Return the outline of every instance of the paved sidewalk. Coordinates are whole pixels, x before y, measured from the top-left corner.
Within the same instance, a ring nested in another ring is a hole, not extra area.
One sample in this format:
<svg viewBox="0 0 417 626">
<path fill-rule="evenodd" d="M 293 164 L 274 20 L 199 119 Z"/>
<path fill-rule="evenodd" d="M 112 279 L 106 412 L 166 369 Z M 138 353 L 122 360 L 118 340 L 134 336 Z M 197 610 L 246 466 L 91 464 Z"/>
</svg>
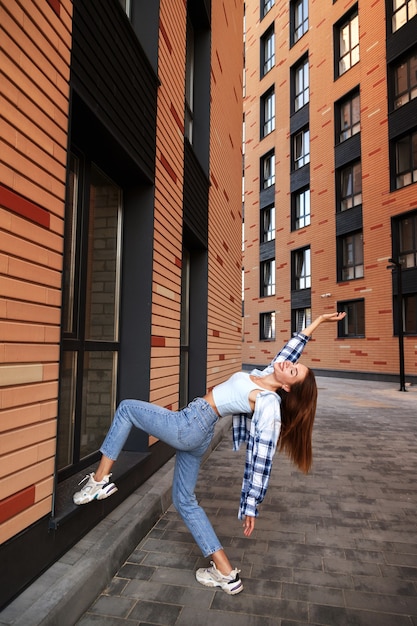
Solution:
<svg viewBox="0 0 417 626">
<path fill-rule="evenodd" d="M 169 507 L 152 529 L 120 564 L 118 571 L 106 588 L 106 583 L 94 594 L 98 581 L 111 578 L 102 563 L 117 560 L 118 541 L 108 541 L 125 533 L 127 516 L 130 520 L 152 502 L 152 496 L 168 498 L 172 467 L 168 463 L 162 476 L 156 476 L 139 496 L 134 494 L 111 516 L 89 534 L 78 549 L 77 572 L 87 571 L 89 582 L 80 586 L 70 605 L 59 598 L 76 586 L 75 575 L 61 563 L 62 585 L 54 583 L 48 595 L 36 596 L 35 584 L 0 614 L 0 624 L 23 625 L 134 626 L 155 624 L 166 626 L 417 626 L 417 387 L 411 387 L 407 393 L 398 392 L 398 384 L 320 377 L 318 409 L 314 434 L 314 460 L 312 472 L 307 477 L 296 470 L 283 455 L 276 456 L 270 485 L 253 537 L 246 539 L 236 518 L 245 452 L 232 453 L 230 433 L 219 433 L 217 446 L 203 466 L 197 487 L 197 493 L 224 545 L 233 565 L 240 568 L 245 590 L 236 597 L 199 585 L 194 578 L 195 569 L 206 564 L 173 507 Z M 104 554 L 94 565 L 94 555 Z M 32 592 L 33 605 L 27 605 Z M 55 579 L 59 570 L 53 565 Z"/>
</svg>

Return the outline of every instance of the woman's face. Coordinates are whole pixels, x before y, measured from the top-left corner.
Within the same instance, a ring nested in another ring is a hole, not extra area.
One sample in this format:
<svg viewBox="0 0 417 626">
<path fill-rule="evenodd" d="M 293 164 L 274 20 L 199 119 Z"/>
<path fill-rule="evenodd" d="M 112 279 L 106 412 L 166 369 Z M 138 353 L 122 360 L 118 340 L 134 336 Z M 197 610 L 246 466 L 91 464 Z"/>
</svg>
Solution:
<svg viewBox="0 0 417 626">
<path fill-rule="evenodd" d="M 285 391 L 290 391 L 291 386 L 295 383 L 303 382 L 309 369 L 304 365 L 299 363 L 294 364 L 292 361 L 283 361 L 274 363 L 274 370 L 277 381 Z"/>
</svg>

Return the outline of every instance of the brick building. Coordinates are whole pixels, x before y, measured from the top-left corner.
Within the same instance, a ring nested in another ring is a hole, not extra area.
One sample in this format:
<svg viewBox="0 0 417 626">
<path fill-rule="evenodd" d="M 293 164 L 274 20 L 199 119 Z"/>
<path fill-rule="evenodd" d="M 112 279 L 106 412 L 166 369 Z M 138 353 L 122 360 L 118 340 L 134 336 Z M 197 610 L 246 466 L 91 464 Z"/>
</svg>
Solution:
<svg viewBox="0 0 417 626">
<path fill-rule="evenodd" d="M 244 205 L 244 326 L 243 367 L 267 363 L 290 335 L 323 311 L 344 310 L 348 315 L 338 328 L 323 327 L 306 351 L 304 361 L 322 373 L 332 372 L 342 376 L 396 377 L 400 374 L 400 338 L 403 333 L 405 380 L 416 381 L 417 367 L 417 27 L 416 3 L 408 0 L 377 2 L 247 0 L 245 18 L 245 89 L 244 110 L 246 145 L 244 161 L 245 200 Z M 402 269 L 392 271 L 392 260 Z M 398 270 L 402 279 L 402 289 L 398 282 Z"/>
<path fill-rule="evenodd" d="M 79 480 L 99 460 L 98 449 L 119 399 L 137 397 L 176 409 L 238 369 L 241 363 L 241 292 L 242 42 L 243 4 L 237 0 L 226 4 L 207 0 L 92 0 L 0 1 L 1 46 L 0 187 L 0 320 L 1 335 L 0 386 L 0 558 L 2 565 L 0 605 L 4 604 L 90 529 L 169 458 L 174 451 L 137 430 L 130 436 L 117 469 L 118 494 L 94 507 L 74 507 L 71 496 Z"/>
</svg>

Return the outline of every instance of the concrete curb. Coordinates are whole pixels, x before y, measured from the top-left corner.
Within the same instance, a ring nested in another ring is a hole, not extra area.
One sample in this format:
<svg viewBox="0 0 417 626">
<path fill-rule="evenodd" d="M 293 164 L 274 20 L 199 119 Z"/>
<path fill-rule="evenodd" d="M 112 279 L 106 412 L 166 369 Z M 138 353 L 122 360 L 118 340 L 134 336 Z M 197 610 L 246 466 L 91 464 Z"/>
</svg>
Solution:
<svg viewBox="0 0 417 626">
<path fill-rule="evenodd" d="M 73 626 L 95 599 L 110 582 L 115 574 L 139 543 L 171 505 L 171 489 L 174 467 L 174 457 L 94 528 L 80 541 L 23 592 L 0 613 L 0 624 L 11 626 Z M 204 462 L 231 427 L 231 416 L 218 421 L 211 445 L 204 458 Z"/>
</svg>

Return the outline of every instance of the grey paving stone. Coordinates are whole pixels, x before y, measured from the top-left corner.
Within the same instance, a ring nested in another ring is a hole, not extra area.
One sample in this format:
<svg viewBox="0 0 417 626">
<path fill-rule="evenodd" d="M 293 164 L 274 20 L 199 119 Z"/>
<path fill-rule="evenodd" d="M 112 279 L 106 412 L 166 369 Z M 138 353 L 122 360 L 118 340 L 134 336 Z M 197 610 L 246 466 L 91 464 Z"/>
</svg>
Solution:
<svg viewBox="0 0 417 626">
<path fill-rule="evenodd" d="M 89 612 L 94 614 L 115 617 L 127 617 L 136 602 L 136 601 L 129 598 L 115 597 L 101 595 L 90 609 Z"/>
<path fill-rule="evenodd" d="M 130 619 L 138 619 L 141 623 L 147 621 L 153 624 L 159 624 L 165 626 L 174 626 L 182 609 L 182 607 L 178 605 L 174 605 L 145 601 L 141 601 L 136 604 L 130 615 Z"/>
</svg>

